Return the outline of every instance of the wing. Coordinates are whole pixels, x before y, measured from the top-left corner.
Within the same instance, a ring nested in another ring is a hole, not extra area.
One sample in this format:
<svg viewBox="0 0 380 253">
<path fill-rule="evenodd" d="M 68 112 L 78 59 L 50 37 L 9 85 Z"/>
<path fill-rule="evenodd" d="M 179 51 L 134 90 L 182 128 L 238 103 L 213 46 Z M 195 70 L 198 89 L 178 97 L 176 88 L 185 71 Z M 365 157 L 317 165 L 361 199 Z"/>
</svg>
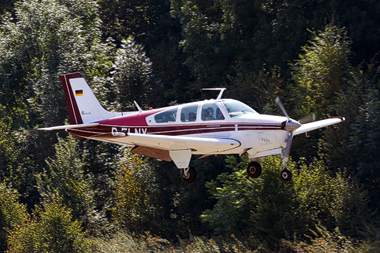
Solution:
<svg viewBox="0 0 380 253">
<path fill-rule="evenodd" d="M 50 127 L 43 128 L 39 128 L 36 130 L 40 130 L 49 131 L 54 130 L 71 129 L 87 127 L 95 127 L 101 125 L 98 123 L 91 123 L 89 124 L 78 124 L 66 125 Z"/>
<path fill-rule="evenodd" d="M 324 127 L 342 122 L 346 119 L 342 117 L 331 117 L 331 118 L 314 122 L 310 123 L 304 124 L 296 130 L 294 131 L 294 135 L 296 135 L 308 132 L 314 130 Z"/>
<path fill-rule="evenodd" d="M 234 139 L 224 138 L 213 138 L 191 137 L 178 136 L 158 135 L 128 133 L 128 137 L 123 137 L 130 143 L 136 146 L 141 146 L 164 150 L 189 150 L 196 151 L 199 153 L 203 153 L 212 154 L 227 150 L 233 149 L 238 147 L 242 144 L 240 142 Z"/>
</svg>

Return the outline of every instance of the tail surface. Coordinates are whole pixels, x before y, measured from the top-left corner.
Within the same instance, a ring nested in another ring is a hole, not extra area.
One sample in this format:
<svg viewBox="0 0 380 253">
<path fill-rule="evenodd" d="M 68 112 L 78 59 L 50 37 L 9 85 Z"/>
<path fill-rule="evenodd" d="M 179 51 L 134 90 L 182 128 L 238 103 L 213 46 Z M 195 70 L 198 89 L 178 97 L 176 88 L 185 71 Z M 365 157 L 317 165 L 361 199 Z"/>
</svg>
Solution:
<svg viewBox="0 0 380 253">
<path fill-rule="evenodd" d="M 99 120 L 105 119 L 117 116 L 116 114 L 106 111 L 101 105 L 95 96 L 85 80 L 79 72 L 67 74 L 60 76 L 60 79 L 63 84 L 65 95 L 68 112 L 69 116 L 70 124 L 85 124 L 93 122 Z"/>
</svg>

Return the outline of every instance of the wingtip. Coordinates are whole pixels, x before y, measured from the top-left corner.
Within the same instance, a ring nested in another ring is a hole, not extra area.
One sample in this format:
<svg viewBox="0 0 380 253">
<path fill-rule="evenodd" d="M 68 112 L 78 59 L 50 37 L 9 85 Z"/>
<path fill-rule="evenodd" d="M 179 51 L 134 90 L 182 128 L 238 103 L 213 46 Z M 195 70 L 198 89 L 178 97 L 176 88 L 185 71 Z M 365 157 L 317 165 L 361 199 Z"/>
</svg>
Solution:
<svg viewBox="0 0 380 253">
<path fill-rule="evenodd" d="M 331 116 L 330 119 L 338 118 L 339 119 L 342 121 L 345 121 L 345 118 L 341 116 Z"/>
<path fill-rule="evenodd" d="M 37 128 L 38 131 L 50 131 L 54 129 L 51 128 Z"/>
</svg>

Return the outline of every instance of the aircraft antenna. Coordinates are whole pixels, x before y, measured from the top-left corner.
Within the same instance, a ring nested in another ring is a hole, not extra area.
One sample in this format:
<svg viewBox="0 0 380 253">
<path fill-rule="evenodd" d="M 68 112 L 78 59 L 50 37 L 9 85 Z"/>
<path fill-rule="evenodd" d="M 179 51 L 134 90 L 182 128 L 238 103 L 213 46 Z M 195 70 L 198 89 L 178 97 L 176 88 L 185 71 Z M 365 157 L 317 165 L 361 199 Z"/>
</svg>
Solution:
<svg viewBox="0 0 380 253">
<path fill-rule="evenodd" d="M 136 106 L 139 112 L 139 113 L 143 112 L 143 111 L 136 101 L 134 101 L 134 103 Z"/>
<path fill-rule="evenodd" d="M 201 90 L 215 90 L 213 91 L 218 90 L 220 91 L 218 95 L 216 100 L 220 100 L 223 94 L 223 92 L 227 89 L 225 88 L 204 88 Z"/>
</svg>

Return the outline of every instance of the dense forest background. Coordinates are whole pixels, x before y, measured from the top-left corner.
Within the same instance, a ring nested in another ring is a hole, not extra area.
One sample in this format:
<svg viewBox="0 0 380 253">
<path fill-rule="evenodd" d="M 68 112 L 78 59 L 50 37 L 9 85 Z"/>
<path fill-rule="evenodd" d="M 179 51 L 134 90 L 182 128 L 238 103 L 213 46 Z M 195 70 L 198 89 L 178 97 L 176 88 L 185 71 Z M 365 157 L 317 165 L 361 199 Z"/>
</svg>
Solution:
<svg viewBox="0 0 380 253">
<path fill-rule="evenodd" d="M 108 0 L 25 0 L 0 2 L 0 252 L 145 252 L 156 251 L 181 252 L 323 252 L 378 252 L 380 248 L 380 180 L 380 85 L 379 81 L 380 23 L 380 2 L 373 0 L 294 1 L 244 0 L 176 0 L 171 1 L 141 0 L 122 1 Z M 53 132 L 36 131 L 38 127 L 61 125 L 68 121 L 64 96 L 58 76 L 77 71 L 82 73 L 106 109 L 118 111 L 134 110 L 132 101 L 136 99 L 143 108 L 156 107 L 214 97 L 215 94 L 200 92 L 203 87 L 226 87 L 225 96 L 243 101 L 261 113 L 282 115 L 274 102 L 276 95 L 281 98 L 290 116 L 297 119 L 315 112 L 318 119 L 336 115 L 346 117 L 346 122 L 294 138 L 290 166 L 293 171 L 293 181 L 285 183 L 278 177 L 282 166 L 280 157 L 264 158 L 262 177 L 252 180 L 245 174 L 246 158 L 235 156 L 218 156 L 191 160 L 199 175 L 192 185 L 184 185 L 174 164 L 134 155 L 125 147 L 81 139 L 68 135 L 65 131 Z"/>
</svg>

